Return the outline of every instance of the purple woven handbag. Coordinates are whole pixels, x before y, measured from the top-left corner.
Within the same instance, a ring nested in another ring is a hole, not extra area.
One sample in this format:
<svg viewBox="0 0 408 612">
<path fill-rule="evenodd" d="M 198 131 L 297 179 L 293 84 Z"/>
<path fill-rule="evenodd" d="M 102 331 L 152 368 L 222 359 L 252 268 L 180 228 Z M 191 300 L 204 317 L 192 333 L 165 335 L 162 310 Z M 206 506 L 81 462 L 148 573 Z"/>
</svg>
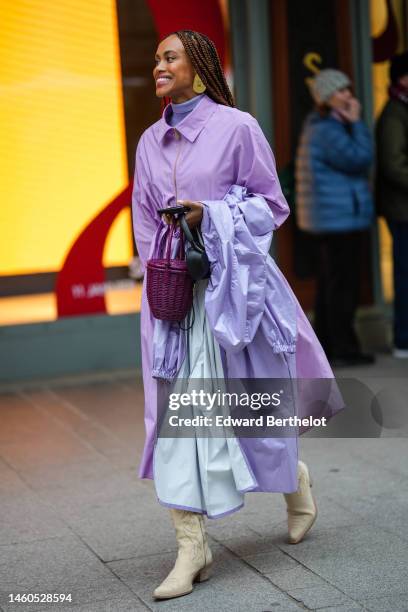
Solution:
<svg viewBox="0 0 408 612">
<path fill-rule="evenodd" d="M 175 259 L 171 259 L 171 247 L 176 225 L 172 224 L 168 232 L 165 254 L 165 259 L 151 259 L 146 262 L 146 285 L 148 302 L 153 316 L 158 319 L 176 322 L 183 321 L 192 306 L 193 298 L 193 281 L 189 273 L 185 259 L 184 238 L 184 233 L 180 230 L 180 239 L 178 252 Z"/>
</svg>

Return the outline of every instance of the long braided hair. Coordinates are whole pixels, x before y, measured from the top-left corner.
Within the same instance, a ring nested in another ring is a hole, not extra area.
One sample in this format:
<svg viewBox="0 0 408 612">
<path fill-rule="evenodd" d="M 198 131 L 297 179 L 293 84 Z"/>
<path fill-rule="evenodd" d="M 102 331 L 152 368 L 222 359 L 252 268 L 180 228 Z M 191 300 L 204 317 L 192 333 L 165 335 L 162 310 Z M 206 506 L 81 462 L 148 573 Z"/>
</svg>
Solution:
<svg viewBox="0 0 408 612">
<path fill-rule="evenodd" d="M 226 80 L 216 48 L 212 40 L 202 33 L 190 30 L 179 30 L 172 33 L 178 36 L 181 41 L 188 56 L 196 72 L 206 87 L 205 93 L 216 102 L 223 105 L 233 107 L 235 106 L 233 97 Z"/>
</svg>

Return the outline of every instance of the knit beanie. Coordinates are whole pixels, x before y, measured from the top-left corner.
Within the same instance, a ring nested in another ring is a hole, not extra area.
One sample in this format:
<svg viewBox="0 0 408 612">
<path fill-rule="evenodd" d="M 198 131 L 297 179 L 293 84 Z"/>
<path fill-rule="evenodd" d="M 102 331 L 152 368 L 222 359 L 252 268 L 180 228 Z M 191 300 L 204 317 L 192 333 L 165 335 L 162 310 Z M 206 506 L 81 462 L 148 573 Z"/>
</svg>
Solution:
<svg viewBox="0 0 408 612">
<path fill-rule="evenodd" d="M 342 72 L 334 69 L 323 69 L 310 81 L 310 91 L 313 98 L 317 104 L 322 104 L 328 100 L 335 92 L 351 85 L 351 82 L 348 76 Z"/>
<path fill-rule="evenodd" d="M 391 61 L 390 68 L 390 78 L 393 84 L 397 83 L 399 78 L 403 76 L 408 74 L 408 52 L 405 52 L 394 56 Z"/>
</svg>

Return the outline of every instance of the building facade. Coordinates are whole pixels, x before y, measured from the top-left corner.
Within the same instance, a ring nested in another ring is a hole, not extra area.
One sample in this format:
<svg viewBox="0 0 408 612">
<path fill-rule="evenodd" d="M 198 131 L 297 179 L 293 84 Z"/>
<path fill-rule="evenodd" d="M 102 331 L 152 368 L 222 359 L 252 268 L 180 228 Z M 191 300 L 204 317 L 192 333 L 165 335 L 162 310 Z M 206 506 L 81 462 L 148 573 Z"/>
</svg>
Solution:
<svg viewBox="0 0 408 612">
<path fill-rule="evenodd" d="M 338 67 L 350 74 L 367 122 L 372 125 L 385 99 L 388 61 L 392 54 L 407 47 L 407 0 L 234 0 L 180 1 L 170 6 L 160 0 L 78 0 L 55 3 L 45 0 L 28 5 L 8 0 L 2 4 L 3 52 L 1 76 L 3 94 L 0 109 L 4 149 L 1 188 L 3 241 L 0 247 L 0 381 L 50 377 L 89 371 L 140 366 L 139 316 L 141 285 L 132 271 L 136 251 L 131 232 L 130 201 L 136 144 L 143 130 L 160 116 L 161 106 L 155 97 L 151 74 L 157 41 L 167 34 L 181 28 L 197 29 L 209 35 L 216 43 L 239 108 L 256 116 L 273 148 L 284 191 L 291 206 L 296 207 L 294 199 L 293 161 L 302 121 L 312 106 L 306 82 L 323 67 Z M 389 236 L 382 222 L 375 226 L 365 248 L 361 284 L 369 335 L 387 315 L 387 304 L 392 298 Z M 313 299 L 313 248 L 291 216 L 274 241 L 274 254 L 305 309 L 310 309 Z M 373 342 L 382 347 L 386 344 L 385 332 Z"/>
</svg>

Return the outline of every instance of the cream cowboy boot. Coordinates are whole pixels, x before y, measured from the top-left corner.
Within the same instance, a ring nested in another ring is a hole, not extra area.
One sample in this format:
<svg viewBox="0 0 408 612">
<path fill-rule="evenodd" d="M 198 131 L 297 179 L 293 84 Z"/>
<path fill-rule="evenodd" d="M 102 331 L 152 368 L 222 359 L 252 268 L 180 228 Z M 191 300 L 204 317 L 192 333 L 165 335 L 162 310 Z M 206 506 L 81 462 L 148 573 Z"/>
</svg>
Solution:
<svg viewBox="0 0 408 612">
<path fill-rule="evenodd" d="M 203 582 L 210 577 L 212 562 L 212 554 L 208 544 L 204 527 L 204 520 L 202 514 L 176 509 L 171 509 L 170 511 L 176 531 L 176 536 L 178 544 L 178 554 L 174 567 L 166 578 L 154 592 L 154 597 L 158 599 L 169 599 L 190 593 L 193 589 L 193 581 Z"/>
<path fill-rule="evenodd" d="M 300 542 L 315 522 L 317 515 L 317 507 L 315 502 L 311 493 L 311 483 L 308 469 L 305 463 L 298 461 L 298 478 L 299 486 L 297 492 L 289 494 L 284 494 L 287 505 L 289 539 L 289 543 L 296 544 Z"/>
</svg>

